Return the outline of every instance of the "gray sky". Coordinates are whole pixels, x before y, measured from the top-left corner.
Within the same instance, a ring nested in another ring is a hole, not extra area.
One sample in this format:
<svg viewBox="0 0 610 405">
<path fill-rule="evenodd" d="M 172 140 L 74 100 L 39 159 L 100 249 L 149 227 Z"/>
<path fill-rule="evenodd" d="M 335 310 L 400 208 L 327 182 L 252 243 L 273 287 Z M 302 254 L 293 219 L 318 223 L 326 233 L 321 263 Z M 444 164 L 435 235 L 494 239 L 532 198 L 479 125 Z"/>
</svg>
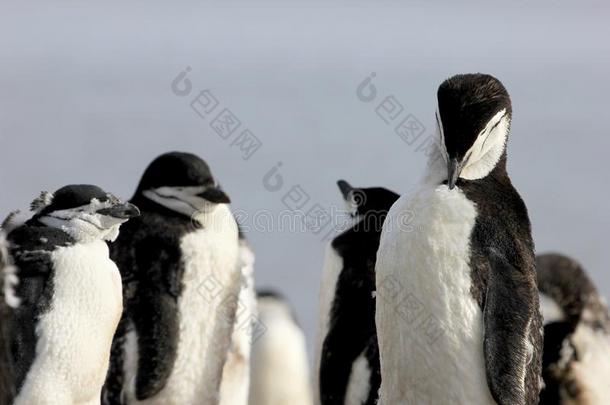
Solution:
<svg viewBox="0 0 610 405">
<path fill-rule="evenodd" d="M 451 74 L 480 71 L 500 77 L 512 95 L 514 113 L 509 150 L 509 173 L 529 208 L 538 251 L 554 250 L 570 254 L 583 263 L 607 297 L 610 293 L 608 237 L 608 135 L 607 124 L 610 60 L 609 8 L 604 2 L 473 3 L 451 2 L 322 2 L 300 1 L 163 4 L 146 2 L 90 4 L 71 2 L 25 4 L 1 1 L 0 14 L 0 215 L 27 204 L 43 189 L 52 190 L 69 183 L 94 183 L 125 197 L 130 197 L 145 165 L 158 154 L 170 150 L 192 151 L 206 159 L 233 199 L 235 209 L 248 214 L 246 224 L 259 217 L 259 228 L 286 209 L 282 197 L 295 185 L 309 195 L 305 210 L 317 205 L 326 209 L 341 203 L 335 181 L 342 177 L 361 187 L 381 185 L 405 192 L 422 176 L 425 155 L 401 139 L 374 111 L 381 100 L 391 95 L 427 128 L 422 139 L 431 133 L 437 85 Z M 274 228 L 247 233 L 257 252 L 257 285 L 278 287 L 292 300 L 311 339 L 314 333 L 324 242 L 310 231 L 294 232 Z M 213 117 L 226 107 L 242 122 L 236 133 L 224 141 L 210 126 Z M 207 88 L 219 102 L 212 115 L 202 118 L 190 108 L 190 101 Z M 245 161 L 233 138 L 247 128 L 262 142 L 262 148 Z M 356 98 L 357 84 L 374 71 L 378 96 L 371 104 Z M 189 65 L 193 93 L 183 98 L 171 93 L 171 81 Z M 263 186 L 263 176 L 280 161 L 283 189 L 273 192 Z"/>
</svg>

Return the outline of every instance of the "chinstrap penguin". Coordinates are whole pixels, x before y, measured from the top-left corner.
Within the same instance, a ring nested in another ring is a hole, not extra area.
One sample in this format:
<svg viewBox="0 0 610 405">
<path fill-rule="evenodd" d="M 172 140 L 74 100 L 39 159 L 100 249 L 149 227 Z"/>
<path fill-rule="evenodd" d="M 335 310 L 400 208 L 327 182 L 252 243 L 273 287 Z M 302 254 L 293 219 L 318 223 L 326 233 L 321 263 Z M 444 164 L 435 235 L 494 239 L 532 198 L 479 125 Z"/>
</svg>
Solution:
<svg viewBox="0 0 610 405">
<path fill-rule="evenodd" d="M 376 264 L 376 322 L 380 351 L 382 382 L 379 402 L 385 405 L 411 403 L 502 404 L 534 404 L 539 401 L 542 342 L 542 324 L 539 308 L 531 228 L 526 207 L 510 180 L 506 170 L 506 145 L 512 113 L 509 95 L 502 84 L 492 76 L 481 74 L 456 75 L 441 84 L 437 94 L 438 154 L 432 154 L 423 181 L 414 191 L 401 197 L 392 207 L 384 223 Z M 410 229 L 401 229 L 401 217 L 408 213 L 413 216 Z"/>
<path fill-rule="evenodd" d="M 541 404 L 569 404 L 598 405 L 610 403 L 610 313 L 604 299 L 599 294 L 595 286 L 579 263 L 568 257 L 556 253 L 537 256 L 536 261 L 541 306 L 544 323 L 544 338 L 543 371 L 544 387 L 541 393 Z"/>
<path fill-rule="evenodd" d="M 100 403 L 101 391 L 109 364 L 111 341 L 122 313 L 122 294 L 120 274 L 114 262 L 110 260 L 107 243 L 118 236 L 120 224 L 140 214 L 138 209 L 95 186 L 87 185 L 69 185 L 51 193 L 44 193 L 32 203 L 34 214 L 26 223 L 14 229 L 8 234 L 9 252 L 15 266 L 16 285 L 12 287 L 11 307 L 7 316 L 2 322 L 7 322 L 12 359 L 15 398 L 14 405 L 91 405 Z"/>
<path fill-rule="evenodd" d="M 125 226 L 116 242 L 111 247 L 111 256 L 117 263 L 123 277 L 124 287 L 124 313 L 113 343 L 111 368 L 104 390 L 103 400 L 107 403 L 182 405 L 218 404 L 221 378 L 230 344 L 240 290 L 243 282 L 238 260 L 238 228 L 229 207 L 230 199 L 214 179 L 208 166 L 201 158 L 189 153 L 171 152 L 159 156 L 146 169 L 131 201 L 141 209 L 141 216 Z"/>
<path fill-rule="evenodd" d="M 368 188 L 355 188 L 345 181 L 340 179 L 338 186 L 349 211 L 356 221 L 350 228 L 333 239 L 328 247 L 321 289 L 320 310 L 321 329 L 320 344 L 316 353 L 319 362 L 317 402 L 323 405 L 337 404 L 356 405 L 371 405 L 376 404 L 381 381 L 379 365 L 379 356 L 375 326 L 375 262 L 383 222 L 391 206 L 398 199 L 399 195 L 382 187 Z"/>
<path fill-rule="evenodd" d="M 298 323 L 291 307 L 283 296 L 273 290 L 265 290 L 258 293 L 257 305 L 258 309 L 258 321 L 263 329 L 257 339 L 253 342 L 251 362 L 251 377 L 249 405 L 313 405 L 305 338 L 304 334 Z"/>
<path fill-rule="evenodd" d="M 254 267 L 255 255 L 245 236 L 242 227 L 238 225 L 239 247 L 239 265 L 243 278 L 243 285 L 239 294 L 239 301 L 231 338 L 231 344 L 223 371 L 220 392 L 220 405 L 247 405 L 248 401 L 250 378 L 250 362 L 253 333 L 253 322 L 256 318 L 256 294 L 254 284 Z"/>
</svg>

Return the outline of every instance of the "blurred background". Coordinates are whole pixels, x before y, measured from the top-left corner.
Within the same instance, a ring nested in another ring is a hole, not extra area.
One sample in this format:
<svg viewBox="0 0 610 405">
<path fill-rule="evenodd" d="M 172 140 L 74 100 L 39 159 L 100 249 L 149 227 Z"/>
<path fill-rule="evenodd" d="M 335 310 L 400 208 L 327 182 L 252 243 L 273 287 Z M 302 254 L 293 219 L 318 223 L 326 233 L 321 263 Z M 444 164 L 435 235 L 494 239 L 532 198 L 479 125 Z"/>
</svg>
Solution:
<svg viewBox="0 0 610 405">
<path fill-rule="evenodd" d="M 501 79 L 512 96 L 514 114 L 509 149 L 509 172 L 530 211 L 538 252 L 560 251 L 580 260 L 606 296 L 610 295 L 609 211 L 608 120 L 610 85 L 610 9 L 605 2 L 432 2 L 318 2 L 314 1 L 240 2 L 106 2 L 96 5 L 70 1 L 34 4 L 2 1 L 0 9 L 0 217 L 17 208 L 24 209 L 41 190 L 52 190 L 69 183 L 93 183 L 129 199 L 145 167 L 155 156 L 170 150 L 190 151 L 204 158 L 230 194 L 257 255 L 256 278 L 258 286 L 278 288 L 293 302 L 311 343 L 315 335 L 318 294 L 325 242 L 333 233 L 333 224 L 324 226 L 324 212 L 331 216 L 342 203 L 335 182 L 342 177 L 357 186 L 384 186 L 403 193 L 419 181 L 426 163 L 425 145 L 434 128 L 435 95 L 438 84 L 455 73 L 486 72 Z M 308 213 L 321 219 L 301 227 L 279 226 L 279 219 L 287 210 Z M 273 188 L 263 179 L 277 164 L 282 183 Z M 375 92 L 358 98 L 358 86 L 370 75 Z M 217 124 L 228 116 L 234 124 L 229 131 Z M 394 131 L 404 120 L 410 132 Z M 184 71 L 188 80 L 172 83 Z"/>
</svg>

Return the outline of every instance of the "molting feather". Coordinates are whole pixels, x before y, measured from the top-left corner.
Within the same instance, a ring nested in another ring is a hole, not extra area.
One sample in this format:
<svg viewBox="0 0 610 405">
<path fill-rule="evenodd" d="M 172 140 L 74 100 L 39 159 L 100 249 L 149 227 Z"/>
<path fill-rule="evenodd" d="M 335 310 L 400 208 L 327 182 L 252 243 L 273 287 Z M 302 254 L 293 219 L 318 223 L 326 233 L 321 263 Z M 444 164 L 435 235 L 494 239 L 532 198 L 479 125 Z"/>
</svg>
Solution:
<svg viewBox="0 0 610 405">
<path fill-rule="evenodd" d="M 32 201 L 30 205 L 30 209 L 36 213 L 38 213 L 44 209 L 46 207 L 52 203 L 53 198 L 53 194 L 49 192 L 45 191 L 42 191 L 39 197 Z"/>
</svg>

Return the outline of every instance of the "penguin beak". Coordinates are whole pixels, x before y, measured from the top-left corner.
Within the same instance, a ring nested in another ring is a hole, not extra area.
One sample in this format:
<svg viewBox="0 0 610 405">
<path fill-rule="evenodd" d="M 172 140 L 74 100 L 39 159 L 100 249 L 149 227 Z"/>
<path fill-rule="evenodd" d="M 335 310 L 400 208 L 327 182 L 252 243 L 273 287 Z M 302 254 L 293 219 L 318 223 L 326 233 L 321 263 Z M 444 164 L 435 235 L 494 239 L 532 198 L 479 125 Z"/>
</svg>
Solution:
<svg viewBox="0 0 610 405">
<path fill-rule="evenodd" d="M 347 181 L 343 180 L 338 180 L 337 184 L 344 199 L 347 200 L 350 198 L 350 194 L 354 189 Z"/>
<path fill-rule="evenodd" d="M 458 179 L 463 168 L 463 164 L 456 158 L 450 158 L 448 165 L 448 174 L 447 183 L 450 190 L 454 189 Z"/>
<path fill-rule="evenodd" d="M 218 204 L 223 203 L 227 204 L 231 202 L 231 201 L 227 194 L 221 189 L 216 187 L 212 187 L 207 189 L 201 193 L 197 194 L 197 196 L 202 198 L 212 203 Z"/>
<path fill-rule="evenodd" d="M 130 203 L 124 203 L 122 204 L 118 204 L 111 207 L 98 210 L 97 213 L 98 214 L 126 220 L 140 215 L 139 209 L 134 205 Z"/>
</svg>

